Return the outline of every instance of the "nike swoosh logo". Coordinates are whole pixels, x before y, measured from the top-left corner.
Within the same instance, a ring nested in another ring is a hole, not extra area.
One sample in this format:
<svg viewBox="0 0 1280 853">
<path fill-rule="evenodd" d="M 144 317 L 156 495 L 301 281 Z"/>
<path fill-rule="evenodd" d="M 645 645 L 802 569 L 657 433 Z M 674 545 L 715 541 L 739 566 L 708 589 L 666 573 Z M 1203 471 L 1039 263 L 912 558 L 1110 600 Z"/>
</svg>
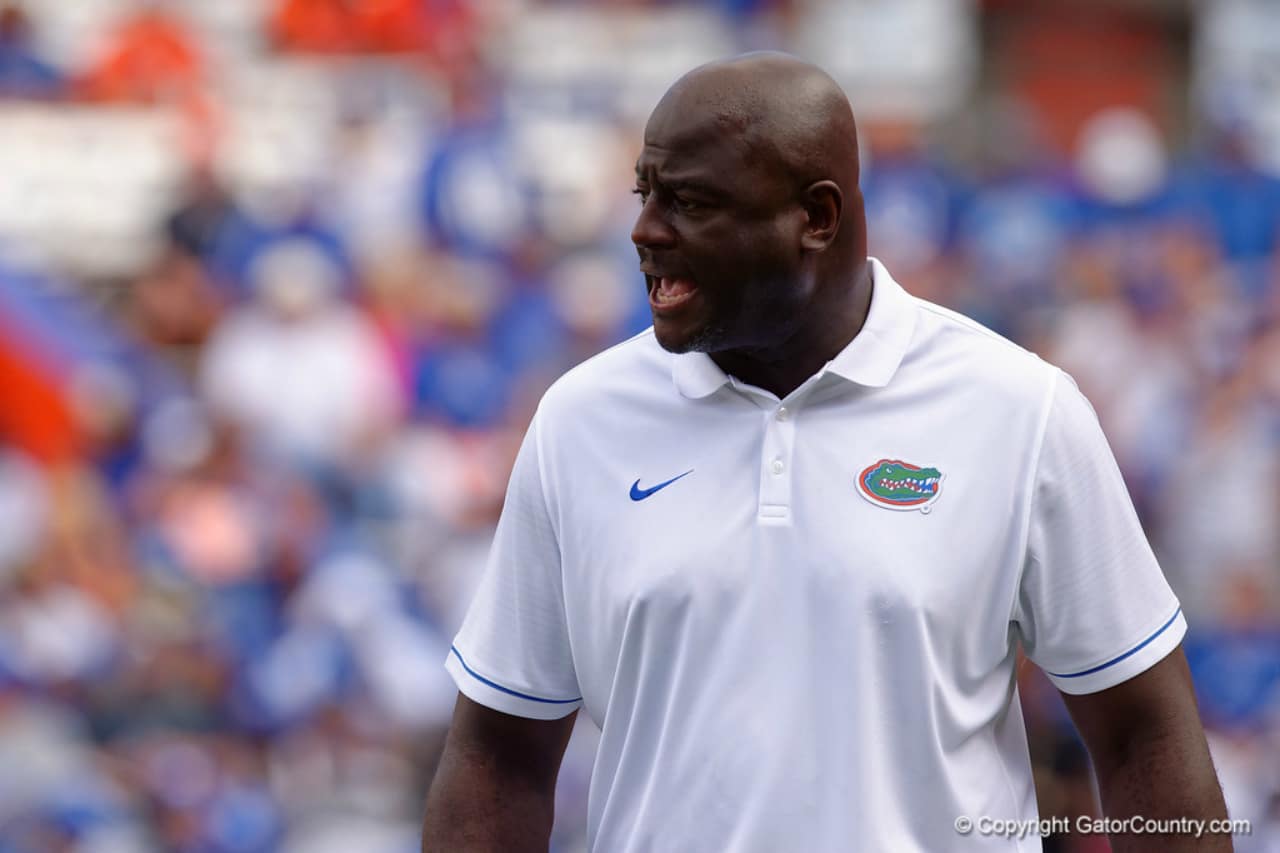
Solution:
<svg viewBox="0 0 1280 853">
<path fill-rule="evenodd" d="M 640 480 L 638 479 L 632 484 L 630 491 L 630 498 L 634 501 L 639 501 L 643 500 L 685 476 L 693 472 L 693 468 L 664 482 L 645 489 L 639 487 Z"/>
</svg>

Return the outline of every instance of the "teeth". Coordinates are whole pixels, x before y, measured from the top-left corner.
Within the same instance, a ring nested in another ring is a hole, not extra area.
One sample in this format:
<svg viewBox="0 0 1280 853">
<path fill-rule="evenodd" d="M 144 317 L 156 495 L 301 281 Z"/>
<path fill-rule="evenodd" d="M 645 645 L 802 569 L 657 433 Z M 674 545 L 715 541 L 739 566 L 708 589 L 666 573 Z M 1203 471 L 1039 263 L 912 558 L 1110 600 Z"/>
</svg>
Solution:
<svg viewBox="0 0 1280 853">
<path fill-rule="evenodd" d="M 666 304 L 680 301 L 690 294 L 690 288 L 686 286 L 679 286 L 683 280 L 662 276 L 654 278 L 653 298 L 655 302 Z"/>
</svg>

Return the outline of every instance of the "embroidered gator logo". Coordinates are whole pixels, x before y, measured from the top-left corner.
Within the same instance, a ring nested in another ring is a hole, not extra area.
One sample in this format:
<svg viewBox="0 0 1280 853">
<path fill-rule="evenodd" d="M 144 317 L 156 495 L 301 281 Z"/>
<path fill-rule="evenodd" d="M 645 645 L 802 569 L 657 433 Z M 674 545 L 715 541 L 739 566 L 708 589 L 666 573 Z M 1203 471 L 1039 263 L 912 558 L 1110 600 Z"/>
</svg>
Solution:
<svg viewBox="0 0 1280 853">
<path fill-rule="evenodd" d="M 929 511 L 930 504 L 939 498 L 943 476 L 938 469 L 913 465 L 899 460 L 882 459 L 862 470 L 858 477 L 857 489 L 865 498 L 875 504 L 889 509 Z"/>
</svg>

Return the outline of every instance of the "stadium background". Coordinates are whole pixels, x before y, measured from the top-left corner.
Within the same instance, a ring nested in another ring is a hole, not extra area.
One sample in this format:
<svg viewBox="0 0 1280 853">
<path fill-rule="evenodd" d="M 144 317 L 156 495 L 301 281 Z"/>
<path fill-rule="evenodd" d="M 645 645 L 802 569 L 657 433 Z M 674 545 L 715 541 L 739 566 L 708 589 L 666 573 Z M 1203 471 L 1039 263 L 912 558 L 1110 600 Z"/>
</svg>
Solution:
<svg viewBox="0 0 1280 853">
<path fill-rule="evenodd" d="M 1280 851 L 1280 9 L 1274 2 L 964 2 L 960 0 L 720 0 L 708 3 L 415 0 L 0 0 L 0 852 L 416 851 L 421 803 L 455 696 L 441 664 L 485 554 L 516 445 L 539 394 L 564 368 L 647 325 L 642 284 L 628 235 L 636 204 L 627 191 L 643 119 L 667 84 L 698 61 L 756 47 L 785 47 L 830 69 L 850 92 L 862 124 L 871 248 L 913 292 L 961 310 L 1070 370 L 1097 407 L 1145 524 L 1192 624 L 1187 647 L 1232 815 L 1254 821 L 1239 851 Z M 1095 811 L 1087 763 L 1052 689 L 1028 666 L 1020 678 L 1044 816 Z M 581 720 L 562 775 L 555 851 L 580 850 L 593 735 Z M 1105 839 L 1050 838 L 1048 851 L 1106 850 Z"/>
</svg>

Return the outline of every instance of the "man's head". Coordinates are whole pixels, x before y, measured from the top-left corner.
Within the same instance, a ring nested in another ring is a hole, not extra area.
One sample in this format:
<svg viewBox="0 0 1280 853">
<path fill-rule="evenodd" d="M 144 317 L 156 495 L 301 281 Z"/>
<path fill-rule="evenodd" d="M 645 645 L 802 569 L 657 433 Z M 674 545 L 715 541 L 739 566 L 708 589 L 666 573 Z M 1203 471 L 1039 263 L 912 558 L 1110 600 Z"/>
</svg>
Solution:
<svg viewBox="0 0 1280 853">
<path fill-rule="evenodd" d="M 784 54 L 756 53 L 698 67 L 672 86 L 649 117 L 636 170 L 636 189 L 643 206 L 632 232 L 646 277 L 657 338 L 663 347 L 676 352 L 770 351 L 821 320 L 823 313 L 850 290 L 866 261 L 865 222 L 859 190 L 856 129 L 849 103 L 836 83 L 820 69 Z"/>
</svg>

